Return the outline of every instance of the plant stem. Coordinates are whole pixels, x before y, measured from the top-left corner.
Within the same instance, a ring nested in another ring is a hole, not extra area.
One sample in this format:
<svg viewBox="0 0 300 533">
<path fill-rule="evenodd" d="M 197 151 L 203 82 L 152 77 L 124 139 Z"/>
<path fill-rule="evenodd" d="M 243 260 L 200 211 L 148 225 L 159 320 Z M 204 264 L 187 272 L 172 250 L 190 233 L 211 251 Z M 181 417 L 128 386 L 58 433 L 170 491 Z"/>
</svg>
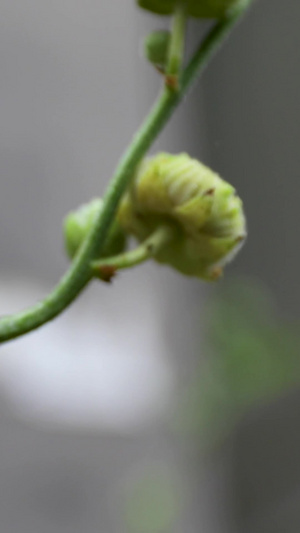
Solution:
<svg viewBox="0 0 300 533">
<path fill-rule="evenodd" d="M 173 17 L 169 48 L 168 53 L 168 60 L 166 68 L 165 82 L 167 87 L 171 90 L 178 90 L 179 86 L 179 79 L 184 53 L 186 18 L 186 10 L 181 0 L 178 0 Z"/>
<path fill-rule="evenodd" d="M 91 267 L 94 275 L 105 281 L 109 281 L 113 277 L 117 270 L 122 269 L 130 268 L 143 262 L 153 257 L 173 239 L 176 231 L 172 226 L 165 225 L 158 228 L 158 229 L 136 248 L 130 251 L 114 256 L 91 262 Z"/>
<path fill-rule="evenodd" d="M 224 41 L 251 1 L 247 0 L 242 9 L 237 9 L 226 18 L 216 23 L 194 55 L 182 76 L 180 90 L 176 92 L 165 89 L 154 106 L 122 158 L 110 183 L 104 198 L 103 208 L 79 252 L 67 272 L 51 293 L 42 301 L 20 313 L 3 317 L 0 321 L 0 342 L 4 342 L 22 335 L 39 327 L 59 315 L 79 294 L 91 279 L 90 263 L 103 245 L 115 214 L 120 200 L 134 172 L 136 166 L 149 148 L 197 76 L 206 66 L 208 62 Z"/>
</svg>

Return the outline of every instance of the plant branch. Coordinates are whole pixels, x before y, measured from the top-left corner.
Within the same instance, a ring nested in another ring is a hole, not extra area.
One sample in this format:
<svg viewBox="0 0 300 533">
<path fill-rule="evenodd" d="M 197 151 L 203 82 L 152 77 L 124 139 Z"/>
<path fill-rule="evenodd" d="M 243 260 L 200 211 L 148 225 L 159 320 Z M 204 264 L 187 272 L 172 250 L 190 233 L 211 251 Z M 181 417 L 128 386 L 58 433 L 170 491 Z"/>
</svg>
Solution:
<svg viewBox="0 0 300 533">
<path fill-rule="evenodd" d="M 165 79 L 166 86 L 171 90 L 178 90 L 179 86 L 179 78 L 184 55 L 185 37 L 186 22 L 187 20 L 186 9 L 181 0 L 178 0 L 175 9 L 173 17 L 172 28 L 168 53 L 168 59 L 166 68 Z"/>
<path fill-rule="evenodd" d="M 59 315 L 79 294 L 91 279 L 91 273 L 90 264 L 93 260 L 101 245 L 103 246 L 111 223 L 115 215 L 120 200 L 133 174 L 136 167 L 166 123 L 177 106 L 199 73 L 204 69 L 214 53 L 218 50 L 233 27 L 251 2 L 251 0 L 247 0 L 242 7 L 231 12 L 229 16 L 216 23 L 192 58 L 182 75 L 181 86 L 178 92 L 171 91 L 164 89 L 161 95 L 132 141 L 120 162 L 104 196 L 103 208 L 81 249 L 72 263 L 69 269 L 55 288 L 44 300 L 29 308 L 17 314 L 3 317 L 0 321 L 0 343 L 4 342 L 25 334 L 39 327 Z"/>
<path fill-rule="evenodd" d="M 118 255 L 91 262 L 91 267 L 94 275 L 105 281 L 109 281 L 115 274 L 117 270 L 130 268 L 148 260 L 153 257 L 172 240 L 175 236 L 176 231 L 175 228 L 167 225 L 162 225 L 138 246 L 134 249 Z"/>
</svg>

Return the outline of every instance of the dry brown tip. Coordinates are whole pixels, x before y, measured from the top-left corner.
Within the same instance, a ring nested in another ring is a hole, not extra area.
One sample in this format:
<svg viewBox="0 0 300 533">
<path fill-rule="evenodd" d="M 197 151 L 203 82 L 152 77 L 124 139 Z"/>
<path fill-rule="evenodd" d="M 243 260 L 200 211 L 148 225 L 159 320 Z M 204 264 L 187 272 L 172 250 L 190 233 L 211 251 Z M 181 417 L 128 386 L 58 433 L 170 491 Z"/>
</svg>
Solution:
<svg viewBox="0 0 300 533">
<path fill-rule="evenodd" d="M 102 281 L 107 282 L 105 283 L 110 283 L 113 281 L 112 280 L 116 274 L 117 269 L 113 266 L 109 265 L 103 265 L 98 268 L 98 275 Z"/>
<path fill-rule="evenodd" d="M 176 91 L 179 88 L 178 77 L 177 75 L 166 75 L 165 78 L 165 83 L 167 87 L 171 89 Z"/>
<path fill-rule="evenodd" d="M 203 193 L 203 196 L 212 196 L 215 192 L 215 188 L 211 188 L 207 190 Z"/>
</svg>

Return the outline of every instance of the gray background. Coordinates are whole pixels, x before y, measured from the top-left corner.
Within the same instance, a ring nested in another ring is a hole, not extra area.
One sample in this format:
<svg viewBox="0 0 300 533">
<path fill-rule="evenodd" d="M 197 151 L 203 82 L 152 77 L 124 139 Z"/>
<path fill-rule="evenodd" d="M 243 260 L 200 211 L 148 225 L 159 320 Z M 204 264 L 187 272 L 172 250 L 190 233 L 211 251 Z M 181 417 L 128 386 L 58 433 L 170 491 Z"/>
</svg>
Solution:
<svg viewBox="0 0 300 533">
<path fill-rule="evenodd" d="M 22 384 L 21 358 L 26 361 L 33 349 L 48 358 L 54 356 L 47 347 L 60 336 L 70 334 L 88 314 L 93 332 L 100 321 L 129 337 L 129 349 L 149 362 L 155 350 L 157 361 L 163 361 L 175 382 L 183 378 L 187 368 L 198 355 L 198 332 L 209 293 L 202 285 L 150 265 L 119 279 L 114 291 L 95 285 L 61 321 L 62 326 L 48 325 L 47 331 L 2 348 L 3 362 L 14 356 L 14 367 L 3 365 L 2 390 L 3 399 L 0 417 L 0 520 L 6 533 L 125 531 L 112 510 L 116 487 L 134 465 L 153 461 L 179 464 L 192 496 L 191 510 L 177 522 L 178 531 L 230 531 L 299 532 L 298 500 L 300 477 L 298 466 L 299 402 L 297 395 L 248 417 L 237 430 L 232 447 L 206 466 L 196 452 L 178 442 L 165 431 L 162 412 L 152 399 L 157 391 L 151 384 L 142 427 L 136 422 L 127 432 L 116 423 L 108 430 L 102 415 L 91 416 L 88 429 L 82 423 L 84 415 L 70 427 L 52 425 L 60 407 L 49 406 L 28 420 L 34 401 L 17 394 Z M 1 313 L 24 306 L 47 292 L 68 265 L 62 252 L 61 221 L 67 211 L 103 191 L 119 157 L 152 102 L 160 83 L 155 74 L 142 60 L 140 49 L 142 35 L 162 22 L 137 11 L 132 2 L 111 1 L 29 0 L 0 0 L 1 127 L 0 132 L 1 166 L 0 226 L 1 252 Z M 298 146 L 300 61 L 298 57 L 300 5 L 293 0 L 260 0 L 207 71 L 203 79 L 161 136 L 159 148 L 174 151 L 186 150 L 208 162 L 237 187 L 245 202 L 249 224 L 249 240 L 230 272 L 253 275 L 267 283 L 276 295 L 281 312 L 297 318 L 299 305 L 298 272 Z M 175 386 L 164 395 L 160 390 L 162 405 L 172 402 Z M 25 419 L 16 418 L 24 398 L 28 401 Z M 144 324 L 149 332 L 137 338 L 134 331 Z M 191 43 L 196 38 L 197 26 L 193 25 Z M 145 339 L 156 348 L 145 350 Z M 39 374 L 32 377 L 32 390 L 36 385 Z M 130 316 L 132 325 L 124 323 L 124 315 Z M 83 344 L 83 354 L 91 348 Z"/>
</svg>

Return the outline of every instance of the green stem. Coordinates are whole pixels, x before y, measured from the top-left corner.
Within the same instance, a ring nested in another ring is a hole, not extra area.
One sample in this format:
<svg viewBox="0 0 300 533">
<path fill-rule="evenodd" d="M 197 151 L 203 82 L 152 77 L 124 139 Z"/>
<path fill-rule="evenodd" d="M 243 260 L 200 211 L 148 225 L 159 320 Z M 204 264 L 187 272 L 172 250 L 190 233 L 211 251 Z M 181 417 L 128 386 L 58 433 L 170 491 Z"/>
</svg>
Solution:
<svg viewBox="0 0 300 533">
<path fill-rule="evenodd" d="M 136 248 L 130 251 L 114 256 L 91 262 L 92 270 L 95 276 L 97 276 L 106 281 L 110 281 L 110 278 L 114 275 L 117 270 L 122 269 L 130 268 L 143 262 L 153 257 L 173 239 L 175 235 L 174 227 L 165 225 L 158 228 L 158 229 Z"/>
<path fill-rule="evenodd" d="M 178 0 L 176 5 L 172 23 L 172 27 L 168 55 L 168 60 L 166 68 L 166 74 L 165 78 L 166 84 L 171 90 L 178 90 L 179 87 L 178 80 L 180 73 L 183 60 L 185 39 L 186 18 L 186 10 L 181 0 Z"/>
<path fill-rule="evenodd" d="M 218 22 L 208 34 L 183 73 L 180 90 L 176 92 L 165 89 L 135 136 L 120 162 L 105 194 L 103 208 L 79 252 L 67 272 L 55 288 L 44 300 L 29 308 L 17 314 L 3 317 L 0 321 L 0 342 L 4 342 L 22 335 L 39 327 L 59 315 L 79 294 L 91 279 L 90 263 L 100 251 L 100 245 L 104 245 L 108 230 L 116 212 L 120 200 L 132 176 L 137 165 L 164 126 L 200 71 L 204 69 L 214 53 L 218 50 L 233 27 L 246 9 L 251 0 L 247 0 L 243 9 L 236 10 L 227 18 Z"/>
</svg>

